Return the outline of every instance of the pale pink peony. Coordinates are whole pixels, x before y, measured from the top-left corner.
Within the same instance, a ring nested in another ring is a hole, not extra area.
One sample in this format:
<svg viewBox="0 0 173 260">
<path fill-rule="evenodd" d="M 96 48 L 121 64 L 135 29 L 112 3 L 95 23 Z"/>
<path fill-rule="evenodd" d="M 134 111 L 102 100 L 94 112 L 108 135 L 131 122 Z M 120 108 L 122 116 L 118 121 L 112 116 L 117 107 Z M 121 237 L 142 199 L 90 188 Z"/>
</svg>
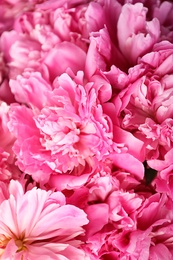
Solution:
<svg viewBox="0 0 173 260">
<path fill-rule="evenodd" d="M 65 198 L 63 194 L 59 192 L 44 191 L 44 190 L 34 188 L 24 193 L 23 189 L 20 183 L 15 181 L 11 181 L 9 188 L 10 195 L 9 199 L 3 201 L 0 206 L 0 242 L 0 251 L 1 259 L 44 259 L 42 258 L 55 260 L 66 259 L 87 259 L 83 251 L 77 248 L 80 246 L 81 241 L 75 238 L 84 233 L 82 226 L 87 224 L 88 221 L 84 212 L 76 207 L 71 205 L 66 205 Z"/>
<path fill-rule="evenodd" d="M 73 43 L 64 41 L 65 42 L 59 42 L 59 40 L 54 40 L 51 35 L 51 40 L 48 39 L 47 41 L 49 45 L 44 47 L 43 42 L 46 46 L 45 38 L 46 36 L 41 36 L 41 43 L 37 40 L 30 38 L 25 34 L 19 34 L 13 31 L 2 34 L 4 35 L 1 38 L 1 48 L 4 54 L 5 59 L 7 59 L 9 70 L 8 77 L 14 79 L 20 74 L 25 71 L 40 71 L 45 79 L 53 81 L 55 77 L 60 75 L 64 72 L 69 68 L 75 73 L 79 70 L 83 70 L 85 62 L 85 52 L 81 48 L 77 46 Z M 79 58 L 76 61 L 76 56 Z M 36 35 L 40 35 L 37 32 Z"/>
<path fill-rule="evenodd" d="M 104 27 L 105 19 L 105 14 L 103 8 L 99 2 L 93 1 L 81 1 L 74 3 L 74 8 L 72 2 L 68 1 L 64 6 L 57 8 L 53 8 L 49 15 L 50 17 L 50 24 L 52 27 L 55 34 L 63 41 L 69 41 L 74 43 L 79 46 L 83 49 L 87 51 L 89 41 L 88 41 L 90 33 L 98 30 Z M 45 4 L 38 6 L 44 10 L 43 6 L 47 3 L 43 3 Z M 49 2 L 49 8 L 51 6 Z"/>
<path fill-rule="evenodd" d="M 16 19 L 12 30 L 3 32 L 0 39 L 0 47 L 2 58 L 2 70 L 0 76 L 0 81 L 1 87 L 0 92 L 0 96 L 4 101 L 13 102 L 12 96 L 10 92 L 8 79 L 14 79 L 25 71 L 40 71 L 43 77 L 49 81 L 53 81 L 55 77 L 65 72 L 69 68 L 75 73 L 79 70 L 84 70 L 85 59 L 88 43 L 85 38 L 83 31 L 83 22 L 83 12 L 85 15 L 86 7 L 82 6 L 77 8 L 68 9 L 65 3 L 61 3 L 60 8 L 51 10 L 52 1 L 49 11 L 48 11 L 41 8 L 42 5 L 35 5 L 35 9 L 34 12 L 25 10 L 22 14 L 18 15 L 18 19 Z M 78 22 L 81 15 L 81 23 Z M 7 98 L 7 93 L 8 95 L 8 101 Z"/>
<path fill-rule="evenodd" d="M 69 67 L 75 73 L 79 70 L 84 70 L 86 54 L 88 49 L 90 32 L 96 31 L 100 29 L 104 26 L 104 14 L 101 5 L 98 3 L 86 3 L 86 1 L 71 1 L 67 3 L 64 1 L 58 1 L 58 4 L 53 1 L 49 1 L 48 7 L 46 2 L 33 6 L 35 7 L 34 12 L 25 10 L 15 21 L 13 28 L 13 30 L 3 33 L 0 40 L 0 47 L 5 61 L 8 67 L 8 73 L 5 77 L 14 78 L 25 71 L 40 71 L 44 78 L 53 81 L 55 77 L 65 72 Z M 97 14 L 97 21 L 95 18 L 95 14 L 96 10 L 99 15 L 99 22 Z"/>
<path fill-rule="evenodd" d="M 27 69 L 29 66 L 30 70 L 35 70 L 40 64 L 39 59 L 40 61 L 40 47 L 38 43 L 31 40 L 27 37 L 23 35 L 18 35 L 15 31 L 12 31 L 8 32 L 4 32 L 0 39 L 0 48 L 2 53 L 3 61 L 2 79 L 0 83 L 0 98 L 5 101 L 9 103 L 11 103 L 15 101 L 14 97 L 11 92 L 9 85 L 9 79 L 11 78 L 15 78 L 18 74 L 22 73 L 25 68 Z M 44 74 L 46 78 L 48 73 L 45 69 L 43 74 Z"/>
<path fill-rule="evenodd" d="M 92 83 L 88 83 L 85 87 L 81 85 L 80 75 L 73 81 L 67 74 L 63 74 L 54 81 L 52 92 L 49 85 L 41 78 L 39 73 L 32 73 L 19 78 L 17 81 L 11 81 L 11 87 L 16 96 L 20 96 L 19 101 L 23 96 L 23 101 L 27 103 L 33 109 L 15 104 L 11 106 L 9 129 L 13 132 L 17 140 L 15 143 L 14 148 L 17 158 L 17 164 L 22 171 L 31 175 L 37 181 L 48 181 L 50 174 L 55 173 L 72 173 L 79 176 L 83 171 L 87 173 L 91 173 L 97 167 L 98 163 L 105 159 L 108 155 L 114 151 L 121 151 L 113 141 L 112 123 L 109 117 L 103 113 L 102 107 L 98 102 L 96 93 Z M 39 97 L 42 98 L 38 101 L 37 96 L 38 88 L 40 92 Z"/>
</svg>

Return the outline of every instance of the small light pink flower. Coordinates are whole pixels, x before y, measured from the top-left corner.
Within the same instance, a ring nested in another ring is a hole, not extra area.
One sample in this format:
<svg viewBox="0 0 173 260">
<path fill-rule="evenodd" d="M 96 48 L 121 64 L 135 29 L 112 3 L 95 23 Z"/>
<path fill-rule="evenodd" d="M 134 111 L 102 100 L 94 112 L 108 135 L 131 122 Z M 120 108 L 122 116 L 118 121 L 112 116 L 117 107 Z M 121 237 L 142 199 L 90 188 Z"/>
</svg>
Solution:
<svg viewBox="0 0 173 260">
<path fill-rule="evenodd" d="M 66 259 L 86 259 L 83 251 L 78 248 L 81 242 L 75 238 L 84 233 L 82 226 L 87 224 L 88 221 L 84 212 L 76 207 L 71 205 L 66 205 L 65 198 L 63 194 L 59 192 L 52 192 L 34 188 L 24 193 L 23 189 L 19 182 L 15 181 L 11 181 L 9 188 L 10 195 L 9 199 L 3 201 L 0 206 L 0 254 L 2 260 L 9 259 L 50 259 L 55 260 Z"/>
</svg>

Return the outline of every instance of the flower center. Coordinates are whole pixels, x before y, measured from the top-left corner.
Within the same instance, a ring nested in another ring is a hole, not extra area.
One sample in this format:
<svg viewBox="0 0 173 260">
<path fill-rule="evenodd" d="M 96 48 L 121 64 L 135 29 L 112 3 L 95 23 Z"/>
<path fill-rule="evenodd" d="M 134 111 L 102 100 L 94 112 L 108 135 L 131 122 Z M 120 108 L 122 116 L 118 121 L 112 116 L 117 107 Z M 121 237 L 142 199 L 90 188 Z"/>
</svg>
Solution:
<svg viewBox="0 0 173 260">
<path fill-rule="evenodd" d="M 17 252 L 19 252 L 26 249 L 26 246 L 24 245 L 24 241 L 19 239 L 18 238 L 15 242 L 15 243 L 18 248 Z"/>
</svg>

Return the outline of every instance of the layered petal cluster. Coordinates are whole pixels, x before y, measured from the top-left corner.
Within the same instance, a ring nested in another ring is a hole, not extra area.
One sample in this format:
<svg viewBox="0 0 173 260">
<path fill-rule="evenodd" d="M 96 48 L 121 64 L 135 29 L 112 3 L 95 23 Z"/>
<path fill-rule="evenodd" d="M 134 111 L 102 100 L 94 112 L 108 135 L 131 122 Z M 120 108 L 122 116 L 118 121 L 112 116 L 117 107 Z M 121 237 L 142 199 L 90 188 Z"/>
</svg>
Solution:
<svg viewBox="0 0 173 260">
<path fill-rule="evenodd" d="M 16 95 L 20 95 L 20 98 L 32 107 L 32 109 L 25 106 L 15 105 L 11 105 L 9 128 L 14 134 L 16 138 L 14 149 L 17 159 L 17 164 L 22 171 L 31 175 L 37 181 L 47 182 L 51 173 L 73 173 L 78 176 L 84 171 L 91 172 L 96 168 L 98 163 L 103 160 L 116 149 L 116 145 L 113 141 L 112 124 L 108 116 L 103 113 L 102 107 L 99 103 L 94 89 L 91 84 L 84 86 L 73 81 L 67 74 L 63 74 L 54 81 L 53 89 L 42 79 L 40 74 L 35 73 L 31 73 L 29 77 L 21 77 L 16 81 L 12 81 L 11 85 L 14 92 L 17 90 Z M 37 99 L 39 93 L 40 99 Z"/>
<path fill-rule="evenodd" d="M 90 183 L 88 193 L 85 191 L 79 193 L 86 197 L 88 196 L 89 204 L 84 207 L 89 219 L 89 223 L 86 228 L 87 244 L 83 247 L 91 259 L 145 259 L 145 260 L 164 257 L 171 260 L 173 247 L 172 246 L 172 232 L 173 216 L 172 212 L 173 200 L 166 195 L 160 194 L 152 194 L 152 190 L 148 190 L 144 189 L 144 193 L 138 183 L 134 184 L 136 190 L 135 194 L 129 186 L 127 191 L 120 189 L 121 185 L 116 176 L 95 176 L 95 180 Z"/>
<path fill-rule="evenodd" d="M 120 124 L 122 128 L 132 132 L 139 139 L 146 143 L 145 144 L 147 154 L 146 159 L 162 158 L 172 147 L 172 84 L 171 80 L 173 71 L 172 68 L 172 51 L 173 45 L 167 41 L 162 41 L 154 46 L 153 51 L 143 56 L 140 60 L 139 64 L 132 68 L 129 74 L 129 82 L 127 88 L 122 91 L 115 99 L 115 107 L 117 108 L 119 120 L 118 124 Z M 135 78 L 131 77 L 136 72 Z"/>
</svg>

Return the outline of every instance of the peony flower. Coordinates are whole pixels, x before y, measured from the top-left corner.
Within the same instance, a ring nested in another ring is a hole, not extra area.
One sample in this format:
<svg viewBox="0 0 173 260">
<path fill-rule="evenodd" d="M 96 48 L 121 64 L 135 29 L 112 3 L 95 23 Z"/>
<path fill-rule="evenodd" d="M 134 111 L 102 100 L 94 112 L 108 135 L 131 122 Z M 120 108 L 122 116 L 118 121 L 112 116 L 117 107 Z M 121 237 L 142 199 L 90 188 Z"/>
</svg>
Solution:
<svg viewBox="0 0 173 260">
<path fill-rule="evenodd" d="M 104 173 L 104 169 L 92 176 L 85 185 L 73 191 L 73 193 L 68 193 L 68 202 L 82 208 L 87 214 L 89 221 L 88 225 L 85 227 L 86 231 L 86 244 L 82 246 L 91 259 L 101 259 L 105 256 L 110 257 L 110 255 L 118 257 L 128 255 L 134 251 L 134 255 L 138 256 L 136 250 L 142 255 L 146 249 L 148 250 L 151 241 L 148 237 L 149 231 L 146 231 L 140 239 L 140 237 L 143 232 L 137 231 L 137 220 L 138 212 L 140 211 L 144 201 L 144 196 L 151 196 L 152 192 L 146 192 L 142 197 L 142 188 L 140 188 L 140 183 L 136 181 L 132 184 L 132 173 L 130 181 L 129 186 L 125 186 L 126 178 L 128 178 L 128 172 L 126 175 L 122 173 L 122 180 L 118 171 L 111 174 L 111 170 L 107 166 Z M 141 244 L 145 245 L 145 239 L 147 239 L 146 248 L 138 250 L 137 247 Z M 139 243 L 134 250 L 132 244 L 138 240 Z M 135 235 L 131 235 L 131 241 L 128 245 L 128 237 L 131 233 Z M 139 194 L 133 191 L 139 189 Z M 128 252 L 125 251 L 127 247 L 129 247 Z M 125 184 L 122 184 L 123 180 Z M 127 238 L 123 238 L 124 235 Z"/>
<path fill-rule="evenodd" d="M 49 259 L 86 259 L 83 251 L 78 248 L 81 242 L 81 241 L 75 238 L 84 233 L 82 226 L 87 224 L 88 221 L 84 212 L 76 207 L 71 205 L 66 205 L 65 198 L 63 194 L 59 192 L 52 192 L 34 188 L 24 193 L 23 189 L 20 183 L 12 180 L 9 187 L 10 197 L 2 202 L 0 206 L 0 251 L 1 259 L 44 259 L 42 258 Z"/>
<path fill-rule="evenodd" d="M 14 79 L 25 71 L 40 71 L 45 79 L 53 81 L 55 77 L 60 75 L 65 72 L 69 67 L 75 73 L 79 70 L 84 70 L 86 54 L 88 47 L 88 41 L 89 33 L 98 29 L 97 23 L 94 16 L 93 7 L 96 11 L 100 5 L 95 3 L 86 4 L 86 1 L 68 1 L 68 3 L 59 0 L 57 4 L 53 1 L 49 1 L 49 8 L 47 5 L 47 1 L 34 5 L 34 11 L 26 10 L 18 16 L 14 23 L 13 30 L 3 33 L 0 40 L 0 48 L 7 66 L 8 72 L 5 76 Z M 99 28 L 103 27 L 102 15 L 100 14 Z M 91 17 L 93 17 L 93 23 L 90 24 Z"/>
<path fill-rule="evenodd" d="M 1 86 L 0 91 L 0 97 L 5 101 L 9 103 L 14 102 L 14 98 L 9 87 L 9 79 L 14 79 L 25 71 L 40 71 L 43 77 L 44 78 L 49 81 L 53 81 L 55 77 L 66 71 L 70 67 L 75 74 L 78 70 L 82 70 L 84 69 L 87 46 L 86 40 L 82 39 L 82 32 L 79 28 L 77 10 L 75 13 L 73 8 L 71 11 L 65 6 L 56 10 L 50 10 L 48 12 L 40 7 L 43 5 L 34 5 L 35 9 L 30 11 L 26 8 L 25 12 L 17 14 L 18 19 L 16 18 L 13 26 L 13 30 L 3 32 L 0 38 L 0 56 L 2 56 L 2 63 L 0 59 L 0 67 L 2 67 L 0 74 L 0 82 Z M 83 10 L 83 5 L 78 9 L 78 13 Z M 65 23 L 67 23 L 67 31 L 64 30 Z M 61 32 L 65 33 L 66 37 L 63 37 Z M 73 36 L 70 30 L 74 30 Z M 53 63 L 57 63 L 56 68 Z M 60 21 L 60 20 L 64 19 L 64 22 Z M 79 59 L 75 59 L 77 55 Z M 63 18 L 63 13 L 65 17 Z M 69 25 L 69 20 L 71 21 Z"/>
<path fill-rule="evenodd" d="M 112 152 L 118 150 L 117 146 L 113 141 L 112 126 L 111 121 L 108 116 L 103 113 L 102 107 L 98 102 L 95 90 L 92 86 L 92 83 L 88 83 L 85 87 L 81 85 L 80 76 L 73 81 L 67 74 L 63 74 L 54 81 L 52 92 L 43 79 L 38 80 L 41 76 L 36 73 L 31 73 L 15 81 L 11 81 L 11 86 L 16 95 L 20 95 L 20 101 L 23 97 L 23 101 L 32 107 L 32 109 L 25 106 L 15 105 L 11 106 L 9 129 L 14 133 L 17 139 L 14 146 L 14 150 L 17 157 L 17 164 L 22 171 L 31 175 L 37 181 L 47 182 L 51 173 L 72 173 L 79 176 L 83 171 L 90 174 L 94 169 L 98 167 L 99 162 L 103 161 Z M 37 93 L 33 99 L 33 92 L 38 93 L 37 87 L 39 88 L 41 101 L 37 101 Z"/>
<path fill-rule="evenodd" d="M 133 133 L 134 136 L 144 142 L 146 149 L 146 158 L 149 159 L 163 158 L 166 153 L 172 148 L 172 101 L 171 103 L 172 87 L 171 79 L 172 71 L 172 44 L 165 41 L 159 43 L 154 46 L 153 51 L 145 55 L 140 59 L 139 63 L 140 64 L 129 70 L 129 82 L 126 88 L 119 93 L 115 99 L 115 106 L 117 110 L 117 114 L 119 118 L 118 123 L 123 129 Z"/>
<path fill-rule="evenodd" d="M 42 50 L 43 47 L 41 43 L 32 38 L 28 38 L 26 34 L 18 34 L 14 31 L 10 32 L 5 34 L 1 38 L 1 47 L 3 51 L 4 55 L 8 62 L 10 68 L 8 77 L 14 79 L 18 76 L 16 75 L 22 74 L 23 71 L 39 71 L 43 74 L 44 78 L 48 80 L 53 81 L 55 77 L 66 71 L 70 67 L 75 74 L 78 70 L 84 69 L 85 56 L 85 52 L 80 48 L 73 43 L 67 42 L 57 42 L 55 47 L 54 41 L 50 47 L 50 42 L 48 39 L 49 45 L 46 50 Z M 77 54 L 79 58 L 77 61 L 75 58 Z M 53 64 L 57 63 L 56 69 Z M 53 41 L 52 36 L 51 39 Z M 45 39 L 44 42 L 45 45 Z"/>
<path fill-rule="evenodd" d="M 161 247 L 166 257 L 164 259 L 171 259 L 173 254 L 172 239 L 172 225 L 173 219 L 172 208 L 173 204 L 172 200 L 167 196 L 159 194 L 153 194 L 145 190 L 144 194 L 138 186 L 138 192 L 133 193 L 133 191 L 127 192 L 120 190 L 115 190 L 109 193 L 104 201 L 103 201 L 99 195 L 85 210 L 87 213 L 89 219 L 89 223 L 86 228 L 87 234 L 86 244 L 84 245 L 84 249 L 91 259 L 109 258 L 110 259 L 143 259 L 148 260 L 150 256 L 155 257 L 156 255 L 162 257 Z M 102 191 L 102 198 L 105 195 L 101 185 L 98 190 Z M 92 194 L 92 187 L 90 191 Z"/>
</svg>

